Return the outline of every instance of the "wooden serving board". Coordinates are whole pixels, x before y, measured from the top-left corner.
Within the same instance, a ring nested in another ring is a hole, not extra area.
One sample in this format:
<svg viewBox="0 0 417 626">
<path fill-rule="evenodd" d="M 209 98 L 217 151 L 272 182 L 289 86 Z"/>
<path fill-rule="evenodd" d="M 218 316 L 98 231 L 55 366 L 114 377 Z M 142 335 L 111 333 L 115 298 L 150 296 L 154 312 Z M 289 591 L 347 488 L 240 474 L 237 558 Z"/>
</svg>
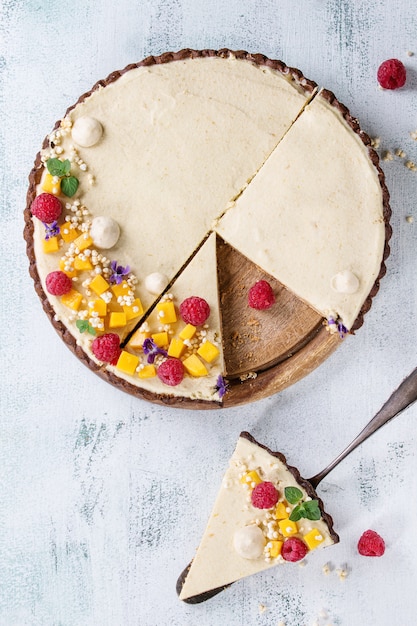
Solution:
<svg viewBox="0 0 417 626">
<path fill-rule="evenodd" d="M 294 383 L 315 369 L 340 345 L 339 335 L 331 335 L 324 326 L 322 316 L 286 289 L 281 283 L 264 272 L 228 244 L 217 238 L 218 275 L 222 323 L 222 334 L 226 367 L 226 377 L 229 382 L 229 389 L 222 402 L 225 407 L 237 406 L 267 397 Z M 260 280 L 267 280 L 271 285 L 276 296 L 276 303 L 269 310 L 257 311 L 247 305 L 247 295 L 251 285 Z"/>
</svg>

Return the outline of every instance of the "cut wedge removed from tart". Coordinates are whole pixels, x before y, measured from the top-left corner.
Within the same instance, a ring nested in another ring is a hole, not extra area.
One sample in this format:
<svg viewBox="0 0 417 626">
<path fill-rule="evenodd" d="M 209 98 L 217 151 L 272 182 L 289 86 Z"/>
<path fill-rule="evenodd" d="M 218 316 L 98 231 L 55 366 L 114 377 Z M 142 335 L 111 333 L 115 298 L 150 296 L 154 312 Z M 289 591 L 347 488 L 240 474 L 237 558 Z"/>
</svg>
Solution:
<svg viewBox="0 0 417 626">
<path fill-rule="evenodd" d="M 324 510 L 322 502 L 310 484 L 301 477 L 297 469 L 288 465 L 282 453 L 272 451 L 258 442 L 248 432 L 241 432 L 236 448 L 231 458 L 206 528 L 194 558 L 178 579 L 177 590 L 180 599 L 189 603 L 198 603 L 208 599 L 238 580 L 279 565 L 290 566 L 315 550 L 339 542 L 339 537 L 333 529 L 333 520 Z"/>
</svg>

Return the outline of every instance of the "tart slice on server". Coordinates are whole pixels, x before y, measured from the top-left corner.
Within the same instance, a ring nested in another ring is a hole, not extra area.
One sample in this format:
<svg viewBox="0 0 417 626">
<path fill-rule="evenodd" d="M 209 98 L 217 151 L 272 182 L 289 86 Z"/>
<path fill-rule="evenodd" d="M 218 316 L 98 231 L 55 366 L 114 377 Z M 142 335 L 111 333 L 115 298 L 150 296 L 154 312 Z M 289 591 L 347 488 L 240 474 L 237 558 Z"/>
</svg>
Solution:
<svg viewBox="0 0 417 626">
<path fill-rule="evenodd" d="M 302 478 L 296 468 L 287 465 L 285 457 L 281 453 L 272 451 L 259 443 L 247 432 L 241 432 L 236 448 L 231 458 L 206 528 L 194 558 L 178 579 L 177 590 L 180 599 L 189 603 L 198 603 L 208 599 L 236 581 L 275 566 L 302 560 L 310 551 L 339 542 L 339 538 L 333 529 L 333 519 L 323 510 L 323 504 L 308 481 Z"/>
</svg>

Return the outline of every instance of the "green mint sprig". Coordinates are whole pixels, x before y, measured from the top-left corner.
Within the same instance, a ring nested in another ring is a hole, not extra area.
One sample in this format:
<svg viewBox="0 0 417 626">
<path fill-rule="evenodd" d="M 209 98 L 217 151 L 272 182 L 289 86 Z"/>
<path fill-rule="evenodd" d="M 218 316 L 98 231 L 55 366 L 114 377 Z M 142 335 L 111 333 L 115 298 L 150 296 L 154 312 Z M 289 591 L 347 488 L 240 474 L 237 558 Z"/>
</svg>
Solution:
<svg viewBox="0 0 417 626">
<path fill-rule="evenodd" d="M 301 490 L 296 487 L 285 487 L 284 494 L 285 492 L 285 498 L 289 504 L 295 504 L 300 501 L 303 496 L 303 494 Z"/>
<path fill-rule="evenodd" d="M 289 518 L 290 520 L 295 522 L 300 520 L 301 518 L 305 518 L 311 520 L 318 520 L 321 518 L 321 514 L 318 502 L 317 500 L 312 500 L 310 501 L 302 502 L 293 509 Z"/>
<path fill-rule="evenodd" d="M 96 330 L 91 326 L 87 320 L 76 320 L 76 325 L 78 329 L 81 333 L 87 332 L 92 335 L 96 335 Z"/>
<path fill-rule="evenodd" d="M 77 178 L 70 175 L 71 164 L 69 160 L 67 159 L 63 161 L 57 158 L 49 158 L 46 164 L 49 173 L 53 176 L 61 178 L 61 192 L 68 197 L 72 197 L 76 192 L 80 183 Z"/>
</svg>

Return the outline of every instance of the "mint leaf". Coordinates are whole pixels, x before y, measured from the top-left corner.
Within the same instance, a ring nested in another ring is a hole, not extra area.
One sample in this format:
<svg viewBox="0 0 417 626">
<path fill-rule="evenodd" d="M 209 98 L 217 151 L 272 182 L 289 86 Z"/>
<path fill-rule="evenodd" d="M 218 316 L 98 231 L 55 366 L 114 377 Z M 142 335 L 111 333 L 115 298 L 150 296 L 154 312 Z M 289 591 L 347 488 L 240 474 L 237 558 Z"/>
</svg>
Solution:
<svg viewBox="0 0 417 626">
<path fill-rule="evenodd" d="M 310 520 L 318 520 L 321 518 L 321 514 L 318 502 L 317 500 L 312 500 L 304 503 L 304 517 Z"/>
<path fill-rule="evenodd" d="M 90 334 L 94 336 L 96 335 L 96 330 L 89 324 L 88 326 L 88 330 L 89 334 Z"/>
<path fill-rule="evenodd" d="M 79 184 L 79 182 L 77 178 L 73 176 L 67 176 L 61 179 L 61 191 L 68 197 L 72 197 L 76 192 L 78 188 Z"/>
<path fill-rule="evenodd" d="M 305 517 L 304 504 L 304 503 L 301 504 L 296 506 L 291 513 L 290 517 L 289 518 L 290 520 L 295 522 L 300 520 L 301 518 Z"/>
<path fill-rule="evenodd" d="M 76 323 L 76 325 L 80 332 L 82 333 L 89 330 L 89 322 L 86 320 L 77 320 Z"/>
<path fill-rule="evenodd" d="M 303 494 L 301 490 L 296 487 L 285 487 L 284 491 L 286 500 L 291 504 L 296 504 L 302 498 Z"/>
<path fill-rule="evenodd" d="M 57 158 L 49 158 L 46 164 L 48 171 L 52 176 L 56 176 L 60 177 L 64 176 L 69 173 L 71 164 L 69 160 L 62 161 Z"/>
</svg>

